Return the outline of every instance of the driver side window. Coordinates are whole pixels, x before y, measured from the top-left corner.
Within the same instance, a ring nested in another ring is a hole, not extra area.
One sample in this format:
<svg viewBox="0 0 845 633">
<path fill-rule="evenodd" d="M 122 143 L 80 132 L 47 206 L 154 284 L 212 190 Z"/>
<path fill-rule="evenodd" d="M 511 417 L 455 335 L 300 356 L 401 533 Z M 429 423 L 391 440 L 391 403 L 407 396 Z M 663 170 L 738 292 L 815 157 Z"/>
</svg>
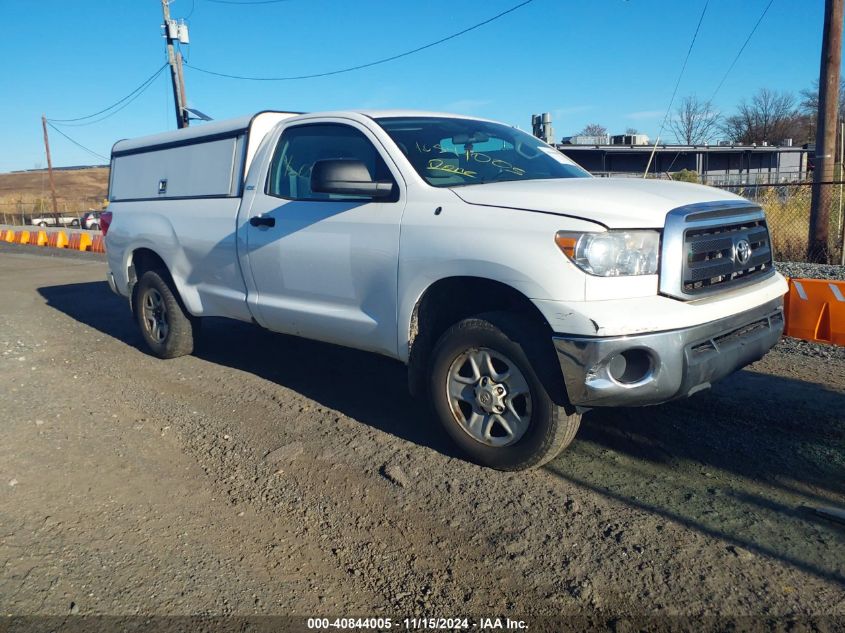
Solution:
<svg viewBox="0 0 845 633">
<path fill-rule="evenodd" d="M 266 189 L 268 195 L 293 200 L 351 200 L 368 198 L 354 196 L 320 193 L 311 191 L 311 176 L 315 162 L 320 160 L 341 159 L 352 159 L 360 161 L 365 165 L 374 181 L 395 181 L 381 156 L 371 142 L 357 129 L 341 124 L 306 124 L 286 129 L 282 134 L 277 145 L 270 167 Z"/>
</svg>

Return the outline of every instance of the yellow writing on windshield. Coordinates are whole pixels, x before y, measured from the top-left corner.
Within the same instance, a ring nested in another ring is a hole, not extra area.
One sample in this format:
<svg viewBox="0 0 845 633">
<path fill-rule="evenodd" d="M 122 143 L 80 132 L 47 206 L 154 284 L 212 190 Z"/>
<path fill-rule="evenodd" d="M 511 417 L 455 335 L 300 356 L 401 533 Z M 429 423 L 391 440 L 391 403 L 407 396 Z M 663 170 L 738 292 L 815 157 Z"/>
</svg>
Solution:
<svg viewBox="0 0 845 633">
<path fill-rule="evenodd" d="M 493 160 L 491 164 L 495 167 L 499 168 L 503 171 L 511 173 L 518 176 L 522 176 L 525 174 L 525 170 L 514 166 L 509 162 L 496 159 L 498 160 Z"/>
<path fill-rule="evenodd" d="M 427 170 L 440 171 L 471 178 L 476 178 L 477 172 L 464 169 L 456 165 L 452 165 L 444 162 L 443 160 L 437 159 L 431 159 L 428 163 Z"/>
<path fill-rule="evenodd" d="M 417 142 L 415 143 L 417 151 L 421 153 L 430 153 L 433 151 L 443 154 L 449 154 L 458 157 L 459 155 L 456 151 L 444 149 L 439 143 L 435 143 L 433 146 L 429 147 L 424 143 Z"/>
<path fill-rule="evenodd" d="M 511 163 L 507 161 L 499 159 L 493 159 L 490 155 L 480 152 L 474 152 L 467 148 L 465 161 L 470 162 L 474 162 L 482 164 L 488 164 L 502 171 L 513 174 L 520 177 L 525 175 L 526 170 L 515 166 Z M 450 173 L 475 177 L 477 172 L 469 170 L 448 164 L 439 159 L 431 159 L 428 164 L 428 170 L 447 171 Z M 417 141 L 415 144 L 418 152 L 423 153 L 429 153 L 436 151 L 442 154 L 449 154 L 461 158 L 465 156 L 451 150 L 447 151 L 439 144 L 435 144 L 430 147 Z M 432 165 L 436 160 L 436 165 Z"/>
</svg>

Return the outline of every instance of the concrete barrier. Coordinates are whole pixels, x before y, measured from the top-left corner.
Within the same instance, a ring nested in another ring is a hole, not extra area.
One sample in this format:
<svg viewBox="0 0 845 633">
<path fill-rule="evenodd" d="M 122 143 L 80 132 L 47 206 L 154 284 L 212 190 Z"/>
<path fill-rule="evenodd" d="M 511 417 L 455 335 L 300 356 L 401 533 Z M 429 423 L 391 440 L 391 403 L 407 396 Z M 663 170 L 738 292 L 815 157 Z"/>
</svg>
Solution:
<svg viewBox="0 0 845 633">
<path fill-rule="evenodd" d="M 72 233 L 69 238 L 67 248 L 74 250 L 85 251 L 89 250 L 92 244 L 92 240 L 90 234 L 86 233 Z"/>
<path fill-rule="evenodd" d="M 105 243 L 104 238 L 102 234 L 98 234 L 93 237 L 92 244 L 90 249 L 92 252 L 105 253 Z"/>
<path fill-rule="evenodd" d="M 785 300 L 785 335 L 806 340 L 845 346 L 845 281 L 836 281 L 812 279 L 789 279 L 789 291 Z"/>
<path fill-rule="evenodd" d="M 68 245 L 68 238 L 67 234 L 63 231 L 55 231 L 49 233 L 48 237 L 48 241 L 47 246 L 54 248 L 66 248 Z"/>
</svg>

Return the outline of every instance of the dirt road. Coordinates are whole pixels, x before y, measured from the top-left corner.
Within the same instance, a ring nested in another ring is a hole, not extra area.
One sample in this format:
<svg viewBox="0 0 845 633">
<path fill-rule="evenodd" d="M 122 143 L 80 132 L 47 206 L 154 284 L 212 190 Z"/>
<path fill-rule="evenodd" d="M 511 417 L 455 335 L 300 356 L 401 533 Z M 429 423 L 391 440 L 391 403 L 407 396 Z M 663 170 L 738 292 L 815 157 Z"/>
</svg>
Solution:
<svg viewBox="0 0 845 633">
<path fill-rule="evenodd" d="M 778 348 L 761 361 L 690 400 L 646 409 L 590 412 L 574 445 L 544 470 L 506 475 L 463 462 L 421 403 L 407 396 L 403 366 L 383 358 L 264 332 L 250 325 L 213 319 L 203 324 L 203 341 L 194 356 L 163 362 L 145 353 L 126 304 L 107 289 L 102 258 L 34 255 L 25 247 L 3 247 L 0 251 L 0 600 L 4 614 L 170 614 L 344 616 L 435 616 L 588 617 L 611 623 L 631 614 L 674 617 L 818 618 L 828 627 L 845 624 L 845 526 L 815 516 L 806 506 L 845 506 L 845 353 L 818 356 Z"/>
</svg>

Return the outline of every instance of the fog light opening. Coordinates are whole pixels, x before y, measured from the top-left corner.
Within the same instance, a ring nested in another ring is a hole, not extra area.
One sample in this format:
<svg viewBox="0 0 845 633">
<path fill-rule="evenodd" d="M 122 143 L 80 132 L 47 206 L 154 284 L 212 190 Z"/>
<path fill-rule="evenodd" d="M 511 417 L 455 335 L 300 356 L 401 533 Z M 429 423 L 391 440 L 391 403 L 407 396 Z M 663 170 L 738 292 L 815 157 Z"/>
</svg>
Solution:
<svg viewBox="0 0 845 633">
<path fill-rule="evenodd" d="M 611 377 L 616 381 L 622 384 L 634 384 L 640 382 L 648 377 L 652 369 L 652 363 L 651 356 L 646 350 L 640 349 L 634 349 L 622 352 L 613 356 L 607 364 L 608 371 Z"/>
</svg>

